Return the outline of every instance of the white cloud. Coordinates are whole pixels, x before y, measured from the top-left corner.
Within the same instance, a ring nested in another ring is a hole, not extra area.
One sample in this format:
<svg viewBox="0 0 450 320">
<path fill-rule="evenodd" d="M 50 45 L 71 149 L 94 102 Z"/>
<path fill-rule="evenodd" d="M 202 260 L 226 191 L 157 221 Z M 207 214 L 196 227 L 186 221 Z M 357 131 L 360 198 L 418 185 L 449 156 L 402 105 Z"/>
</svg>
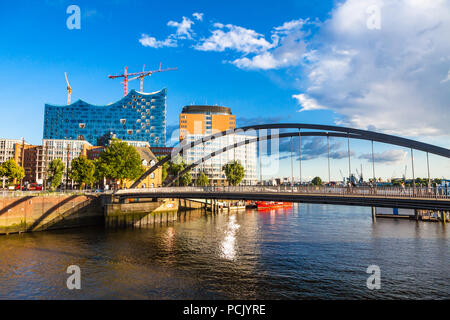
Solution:
<svg viewBox="0 0 450 320">
<path fill-rule="evenodd" d="M 304 35 L 302 28 L 308 21 L 301 19 L 285 22 L 283 25 L 273 28 L 270 42 L 262 35 L 253 30 L 233 25 L 224 25 L 220 23 L 214 24 L 215 30 L 212 31 L 212 35 L 196 46 L 196 49 L 204 51 L 223 51 L 227 49 L 233 50 L 244 53 L 245 55 L 230 62 L 239 68 L 246 69 L 261 69 L 266 70 L 298 65 L 302 62 L 306 49 L 306 44 L 303 39 Z"/>
<path fill-rule="evenodd" d="M 362 128 L 374 127 L 378 130 L 393 134 L 408 135 L 450 135 L 449 121 L 450 91 L 440 84 L 446 82 L 448 77 L 443 79 L 442 70 L 449 70 L 450 41 L 446 41 L 450 32 L 450 1 L 430 1 L 408 0 L 389 1 L 375 0 L 367 1 L 347 0 L 332 11 L 330 19 L 323 23 L 319 32 L 307 45 L 315 49 L 308 52 L 308 63 L 304 65 L 307 77 L 303 76 L 302 91 L 319 103 L 325 103 L 331 109 L 341 115 L 340 124 Z M 366 10 L 369 4 L 379 6 L 381 14 L 380 29 L 368 29 L 366 23 L 368 16 Z"/>
<path fill-rule="evenodd" d="M 449 70 L 446 77 L 440 81 L 442 82 L 440 83 L 444 83 L 450 81 L 450 70 Z"/>
<path fill-rule="evenodd" d="M 296 30 L 300 31 L 305 23 L 307 23 L 307 20 L 299 19 L 297 20 L 293 20 L 283 23 L 283 25 L 279 26 L 274 28 L 274 32 L 279 33 L 286 34 L 290 32 L 292 30 Z"/>
<path fill-rule="evenodd" d="M 257 55 L 250 59 L 246 57 L 240 58 L 233 61 L 231 62 L 239 68 L 244 69 L 264 69 L 262 70 L 273 69 L 279 67 L 279 62 L 275 59 L 271 53 L 267 52 L 264 53 L 259 55 Z"/>
<path fill-rule="evenodd" d="M 176 32 L 171 34 L 164 40 L 158 40 L 154 37 L 150 36 L 146 34 L 142 34 L 139 42 L 144 46 L 156 48 L 167 47 L 178 47 L 178 39 L 188 39 L 192 40 L 192 37 L 194 34 L 192 30 L 192 26 L 194 23 L 192 20 L 183 16 L 181 22 L 171 21 L 167 23 L 168 26 L 176 28 Z M 194 16 L 200 13 L 193 13 Z"/>
<path fill-rule="evenodd" d="M 322 109 L 326 109 L 328 108 L 322 105 L 321 105 L 313 98 L 308 97 L 306 94 L 296 94 L 298 95 L 293 95 L 292 97 L 298 100 L 299 105 L 301 106 L 301 110 L 297 110 L 300 112 L 305 111 L 318 110 Z"/>
<path fill-rule="evenodd" d="M 178 29 L 163 42 L 145 35 L 139 41 L 144 45 L 155 47 L 176 46 L 179 38 L 195 40 L 193 48 L 197 50 L 220 52 L 228 51 L 237 55 L 227 61 L 242 69 L 263 70 L 290 68 L 289 73 L 297 73 L 296 82 L 302 93 L 295 96 L 303 110 L 331 109 L 338 117 L 336 124 L 381 131 L 392 134 L 412 136 L 450 135 L 449 121 L 450 95 L 447 85 L 450 81 L 450 41 L 446 41 L 450 32 L 450 2 L 445 0 L 398 0 L 394 1 L 378 0 L 343 0 L 331 11 L 329 20 L 319 23 L 300 19 L 287 21 L 271 29 L 270 38 L 254 30 L 231 24 L 215 23 L 209 36 L 197 40 L 193 39 L 192 20 L 184 17 L 181 23 L 171 21 L 167 24 Z M 379 8 L 380 16 L 379 28 L 369 28 L 368 20 L 372 11 L 367 8 Z M 317 32 L 311 34 L 308 29 L 317 28 Z M 199 19 L 194 12 L 193 17 Z"/>
<path fill-rule="evenodd" d="M 388 163 L 392 164 L 395 163 L 404 162 L 408 156 L 408 152 L 402 150 L 396 149 L 392 150 L 387 150 L 383 152 L 379 153 L 374 153 L 373 156 L 373 160 L 378 163 Z M 366 159 L 371 162 L 372 160 L 372 155 L 373 154 L 369 153 L 367 154 L 363 154 L 358 157 L 361 159 Z"/>
<path fill-rule="evenodd" d="M 199 21 L 202 21 L 203 19 L 204 14 L 202 13 L 201 13 L 196 12 L 191 15 L 195 16 L 193 17 Z"/>
<path fill-rule="evenodd" d="M 165 47 L 176 47 L 177 45 L 177 41 L 171 38 L 170 37 L 162 41 L 158 40 L 154 37 L 149 36 L 145 34 L 142 34 L 140 39 L 139 40 L 140 43 L 144 46 L 156 48 Z"/>
<path fill-rule="evenodd" d="M 192 20 L 183 16 L 181 22 L 171 21 L 168 22 L 167 25 L 176 28 L 176 37 L 180 39 L 186 39 L 184 38 L 192 39 L 192 33 L 193 35 L 192 28 L 191 28 L 194 23 Z"/>
<path fill-rule="evenodd" d="M 256 53 L 263 52 L 273 47 L 274 44 L 266 40 L 264 36 L 252 30 L 230 24 L 224 25 L 220 23 L 214 23 L 214 29 L 210 37 L 202 39 L 195 47 L 195 49 L 203 51 L 214 51 L 221 52 L 227 49 L 233 50 L 247 54 L 250 53 Z"/>
</svg>

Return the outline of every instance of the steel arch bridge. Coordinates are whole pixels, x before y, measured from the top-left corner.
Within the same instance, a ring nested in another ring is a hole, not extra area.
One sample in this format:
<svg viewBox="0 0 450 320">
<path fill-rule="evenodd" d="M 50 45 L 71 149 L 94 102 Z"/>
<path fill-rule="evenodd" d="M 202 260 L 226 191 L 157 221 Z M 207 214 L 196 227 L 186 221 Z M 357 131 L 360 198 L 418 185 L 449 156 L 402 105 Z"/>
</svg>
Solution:
<svg viewBox="0 0 450 320">
<path fill-rule="evenodd" d="M 260 130 L 283 129 L 297 129 L 299 132 L 288 132 L 273 134 L 259 135 L 254 138 L 248 138 L 218 150 L 203 157 L 190 165 L 177 176 L 179 176 L 209 159 L 224 152 L 250 143 L 254 143 L 259 141 L 298 136 L 301 137 L 311 136 L 340 137 L 351 139 L 357 139 L 378 142 L 410 148 L 412 150 L 419 150 L 427 153 L 427 162 L 428 160 L 428 153 L 450 158 L 450 150 L 445 148 L 401 137 L 365 130 L 336 126 L 314 124 L 292 123 L 282 123 L 278 124 L 265 124 L 248 126 L 236 128 L 216 133 L 202 138 L 192 142 L 183 144 L 177 147 L 167 156 L 159 161 L 149 169 L 131 185 L 131 188 L 136 188 L 140 182 L 153 172 L 160 166 L 186 151 L 196 146 L 221 137 Z M 177 178 L 173 178 L 166 181 L 165 185 L 170 185 Z M 300 131 L 303 129 L 316 130 L 321 131 Z M 300 148 L 300 158 L 301 156 L 301 146 Z"/>
</svg>

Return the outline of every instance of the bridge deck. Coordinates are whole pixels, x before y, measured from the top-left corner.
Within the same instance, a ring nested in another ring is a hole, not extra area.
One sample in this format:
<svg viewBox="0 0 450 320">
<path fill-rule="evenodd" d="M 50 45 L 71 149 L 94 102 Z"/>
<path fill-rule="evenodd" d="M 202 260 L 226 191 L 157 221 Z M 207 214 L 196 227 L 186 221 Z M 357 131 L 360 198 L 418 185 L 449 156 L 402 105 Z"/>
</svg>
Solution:
<svg viewBox="0 0 450 320">
<path fill-rule="evenodd" d="M 419 209 L 439 210 L 450 211 L 450 199 L 446 197 L 438 196 L 433 197 L 428 195 L 424 196 L 413 196 L 406 194 L 358 194 L 323 192 L 308 193 L 306 192 L 290 192 L 284 191 L 272 192 L 249 190 L 236 191 L 238 190 L 228 191 L 225 187 L 222 191 L 216 190 L 207 190 L 210 188 L 187 188 L 180 190 L 182 188 L 155 188 L 150 191 L 141 189 L 127 190 L 122 190 L 114 194 L 122 200 L 128 198 L 193 198 L 230 200 L 275 201 L 280 201 L 304 203 L 311 203 L 343 205 L 368 206 Z"/>
</svg>

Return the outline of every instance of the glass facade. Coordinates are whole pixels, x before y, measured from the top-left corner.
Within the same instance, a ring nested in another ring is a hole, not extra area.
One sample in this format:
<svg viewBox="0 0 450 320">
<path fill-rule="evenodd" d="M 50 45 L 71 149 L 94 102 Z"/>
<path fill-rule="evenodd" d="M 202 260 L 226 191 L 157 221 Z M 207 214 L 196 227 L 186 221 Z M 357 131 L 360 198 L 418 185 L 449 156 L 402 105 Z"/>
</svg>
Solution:
<svg viewBox="0 0 450 320">
<path fill-rule="evenodd" d="M 244 168 L 245 172 L 244 178 L 241 184 L 246 185 L 255 185 L 257 181 L 257 143 L 246 144 L 225 152 L 223 152 L 207 160 L 190 171 L 194 181 L 202 171 L 207 175 L 211 183 L 217 185 L 224 184 L 226 179 L 225 174 L 222 169 L 223 165 L 235 160 L 239 161 Z M 257 136 L 238 134 L 232 134 L 223 136 L 196 146 L 187 150 L 183 155 L 184 161 L 189 164 L 196 162 L 205 156 L 229 146 L 249 139 L 253 139 Z M 208 135 L 188 135 L 185 139 L 185 143 L 191 143 Z"/>
<path fill-rule="evenodd" d="M 166 101 L 167 89 L 163 89 L 157 92 L 149 93 L 138 92 L 133 89 L 119 101 L 103 106 L 92 105 L 81 100 L 77 101 L 70 105 L 45 105 L 44 126 L 43 139 L 51 139 L 85 140 L 93 145 L 97 145 L 97 139 L 105 135 L 113 134 L 120 140 L 148 141 L 151 147 L 164 147 L 166 142 Z"/>
</svg>

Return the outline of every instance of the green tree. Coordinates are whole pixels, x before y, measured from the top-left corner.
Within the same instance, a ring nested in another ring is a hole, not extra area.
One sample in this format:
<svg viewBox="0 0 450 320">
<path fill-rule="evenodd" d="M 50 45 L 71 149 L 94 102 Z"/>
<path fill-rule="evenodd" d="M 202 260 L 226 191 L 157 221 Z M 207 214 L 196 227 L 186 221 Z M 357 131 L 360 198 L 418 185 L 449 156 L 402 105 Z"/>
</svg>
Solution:
<svg viewBox="0 0 450 320">
<path fill-rule="evenodd" d="M 117 139 L 113 139 L 111 143 L 105 149 L 100 155 L 99 160 L 101 168 L 104 170 L 104 176 L 114 180 L 114 182 L 120 181 L 122 187 L 124 179 L 134 180 L 141 176 L 145 170 L 142 165 L 140 155 L 134 147 L 127 144 L 127 143 Z"/>
<path fill-rule="evenodd" d="M 57 159 L 52 160 L 49 166 L 48 171 L 48 181 L 50 184 L 50 188 L 52 191 L 54 190 L 61 184 L 62 180 L 64 174 L 65 166 L 63 162 L 60 158 L 55 158 Z"/>
<path fill-rule="evenodd" d="M 196 184 L 199 186 L 205 186 L 209 185 L 209 179 L 207 175 L 203 172 L 201 172 L 196 181 Z"/>
<path fill-rule="evenodd" d="M 239 184 L 245 176 L 245 172 L 244 168 L 239 161 L 232 161 L 232 162 L 225 164 L 222 168 L 222 169 L 225 173 L 227 180 L 230 184 L 234 186 L 239 185 Z"/>
<path fill-rule="evenodd" d="M 6 177 L 6 171 L 4 167 L 3 168 L 3 163 L 0 163 L 0 178 L 5 177 Z"/>
<path fill-rule="evenodd" d="M 14 160 L 15 159 L 9 159 L 1 164 L 0 167 L 0 175 L 1 177 L 5 176 L 11 184 L 15 180 L 21 180 L 24 178 L 25 174 L 24 168 L 18 165 Z"/>
<path fill-rule="evenodd" d="M 106 177 L 107 171 L 106 165 L 98 158 L 91 161 L 93 162 L 95 168 L 94 177 L 94 181 L 98 183 L 103 183 L 104 178 Z"/>
<path fill-rule="evenodd" d="M 186 172 L 180 179 L 182 185 L 184 186 L 188 186 L 192 181 L 192 177 L 190 173 L 191 172 Z"/>
<path fill-rule="evenodd" d="M 322 181 L 320 177 L 316 176 L 316 177 L 312 179 L 311 183 L 314 185 L 318 186 L 322 185 Z"/>
<path fill-rule="evenodd" d="M 169 165 L 167 169 L 168 174 L 169 174 L 174 177 L 177 177 L 187 166 L 183 160 L 181 160 L 181 157 L 179 157 L 170 162 L 169 161 Z M 190 170 L 189 171 L 185 173 L 174 182 L 179 185 L 181 184 L 185 186 L 189 185 L 192 181 L 191 173 Z"/>
<path fill-rule="evenodd" d="M 84 185 L 89 185 L 92 189 L 92 186 L 95 180 L 94 178 L 95 170 L 95 166 L 93 162 L 87 159 L 87 157 L 81 154 L 79 157 L 72 160 L 71 165 L 70 176 L 73 180 L 79 184 L 80 191 Z"/>
</svg>

